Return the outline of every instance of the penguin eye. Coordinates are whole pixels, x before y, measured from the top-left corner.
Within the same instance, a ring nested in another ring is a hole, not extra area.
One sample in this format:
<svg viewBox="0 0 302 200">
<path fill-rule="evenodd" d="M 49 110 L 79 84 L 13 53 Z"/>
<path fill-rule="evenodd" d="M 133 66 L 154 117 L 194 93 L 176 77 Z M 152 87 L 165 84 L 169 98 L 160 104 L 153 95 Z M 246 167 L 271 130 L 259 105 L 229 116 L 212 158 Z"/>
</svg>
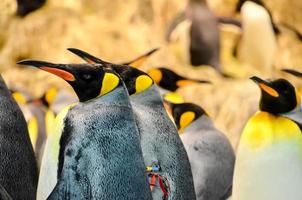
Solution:
<svg viewBox="0 0 302 200">
<path fill-rule="evenodd" d="M 90 74 L 83 74 L 82 76 L 84 80 L 91 80 L 92 79 L 92 75 Z"/>
</svg>

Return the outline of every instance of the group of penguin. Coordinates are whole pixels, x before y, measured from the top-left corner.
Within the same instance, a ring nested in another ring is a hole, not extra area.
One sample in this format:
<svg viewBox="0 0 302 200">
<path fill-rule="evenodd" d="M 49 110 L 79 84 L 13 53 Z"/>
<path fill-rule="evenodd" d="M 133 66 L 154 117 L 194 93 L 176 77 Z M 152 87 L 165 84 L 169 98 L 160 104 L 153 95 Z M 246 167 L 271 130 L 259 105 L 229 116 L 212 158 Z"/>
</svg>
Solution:
<svg viewBox="0 0 302 200">
<path fill-rule="evenodd" d="M 79 49 L 72 48 L 67 49 L 85 60 L 86 64 L 56 64 L 44 61 L 30 60 L 20 61 L 20 65 L 29 65 L 51 73 L 65 80 L 73 89 L 79 101 L 66 106 L 58 112 L 47 131 L 47 136 L 42 137 L 39 148 L 33 144 L 41 135 L 29 135 L 30 121 L 28 128 L 24 117 L 16 101 L 22 106 L 21 102 L 39 103 L 53 104 L 57 92 L 52 89 L 48 91 L 38 100 L 21 100 L 19 92 L 8 89 L 1 77 L 1 133 L 0 154 L 2 162 L 0 164 L 0 199 L 8 200 L 13 199 L 182 199 L 219 200 L 231 198 L 233 200 L 302 199 L 300 187 L 302 183 L 302 138 L 301 134 L 302 114 L 300 95 L 293 85 L 285 79 L 265 80 L 255 76 L 250 78 L 262 89 L 258 112 L 250 118 L 243 131 L 236 155 L 227 137 L 216 128 L 206 111 L 196 104 L 184 102 L 179 95 L 167 91 L 175 92 L 178 88 L 189 84 L 210 83 L 206 80 L 197 80 L 185 78 L 165 68 L 154 68 L 145 73 L 138 68 L 149 55 L 157 50 L 153 50 L 125 64 L 115 64 L 105 61 Z M 286 68 L 286 72 L 302 78 L 302 73 Z"/>
<path fill-rule="evenodd" d="M 302 42 L 302 34 L 293 27 L 283 22 L 276 22 L 269 9 L 262 0 L 238 0 L 234 13 L 228 16 L 219 15 L 212 10 L 209 5 L 209 1 L 205 0 L 189 0 L 186 9 L 178 14 L 172 21 L 168 27 L 166 33 L 166 40 L 170 43 L 176 42 L 180 35 L 185 33 L 189 39 L 187 46 L 185 47 L 188 54 L 190 64 L 197 67 L 201 65 L 207 65 L 213 67 L 225 77 L 232 77 L 221 64 L 221 43 L 220 28 L 226 25 L 236 27 L 236 30 L 240 30 L 239 40 L 235 42 L 234 47 L 231 51 L 236 60 L 261 72 L 267 74 L 271 74 L 275 66 L 276 54 L 278 47 L 277 40 L 277 36 L 285 30 L 288 30 L 294 34 L 298 41 Z M 183 31 L 184 27 L 188 27 L 188 31 Z M 240 12 L 240 18 L 235 17 Z"/>
</svg>

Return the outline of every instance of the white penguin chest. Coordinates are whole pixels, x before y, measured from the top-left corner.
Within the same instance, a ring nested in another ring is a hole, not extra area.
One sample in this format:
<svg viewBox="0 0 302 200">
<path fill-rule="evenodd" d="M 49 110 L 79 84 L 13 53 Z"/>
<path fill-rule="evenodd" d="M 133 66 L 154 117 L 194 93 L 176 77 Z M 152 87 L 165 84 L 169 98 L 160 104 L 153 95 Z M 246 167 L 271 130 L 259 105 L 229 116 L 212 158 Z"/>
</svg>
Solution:
<svg viewBox="0 0 302 200">
<path fill-rule="evenodd" d="M 256 151 L 250 149 L 243 145 L 239 147 L 235 167 L 233 187 L 233 194 L 232 199 L 235 200 L 302 200 L 302 155 L 301 148 L 297 143 L 288 141 L 272 145 Z"/>
</svg>

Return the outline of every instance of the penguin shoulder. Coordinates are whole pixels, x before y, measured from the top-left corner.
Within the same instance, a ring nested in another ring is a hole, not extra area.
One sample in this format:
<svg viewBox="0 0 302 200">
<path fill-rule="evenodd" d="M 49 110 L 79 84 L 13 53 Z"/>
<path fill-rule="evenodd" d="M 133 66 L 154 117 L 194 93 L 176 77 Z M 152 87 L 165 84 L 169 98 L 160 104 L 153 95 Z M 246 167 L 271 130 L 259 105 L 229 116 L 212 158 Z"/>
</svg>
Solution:
<svg viewBox="0 0 302 200">
<path fill-rule="evenodd" d="M 274 143 L 286 140 L 301 140 L 301 131 L 298 125 L 293 121 L 285 117 L 271 114 L 267 112 L 258 112 L 250 118 L 245 127 L 242 134 L 240 143 L 247 145 L 251 148 L 256 149 L 261 148 Z"/>
<path fill-rule="evenodd" d="M 65 124 L 64 122 L 67 115 L 71 108 L 72 108 L 78 104 L 76 103 L 66 106 L 64 109 L 63 108 L 60 112 L 56 117 L 54 121 L 53 127 L 49 134 L 48 142 L 47 143 L 46 150 L 50 150 L 52 152 L 51 154 L 55 160 L 57 160 L 60 147 L 59 146 L 60 140 Z M 49 147 L 47 146 L 50 145 Z"/>
</svg>

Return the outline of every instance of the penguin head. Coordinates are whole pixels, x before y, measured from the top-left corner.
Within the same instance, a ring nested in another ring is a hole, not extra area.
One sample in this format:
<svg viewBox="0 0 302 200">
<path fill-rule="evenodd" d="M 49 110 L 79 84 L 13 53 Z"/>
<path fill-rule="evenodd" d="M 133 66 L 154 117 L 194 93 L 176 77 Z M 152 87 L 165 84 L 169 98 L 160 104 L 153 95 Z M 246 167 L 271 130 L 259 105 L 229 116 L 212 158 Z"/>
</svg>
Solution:
<svg viewBox="0 0 302 200">
<path fill-rule="evenodd" d="M 204 115 L 208 115 L 207 114 L 204 109 L 197 105 L 192 103 L 184 103 L 176 104 L 169 102 L 166 99 L 165 101 L 169 107 L 169 112 L 170 112 L 179 131 L 182 131 L 194 121 Z"/>
<path fill-rule="evenodd" d="M 300 96 L 291 83 L 284 79 L 279 79 L 272 81 L 266 81 L 255 76 L 254 76 L 250 78 L 252 80 L 258 85 L 261 90 L 261 97 L 259 105 L 261 111 L 270 112 L 268 113 L 277 114 L 286 113 L 294 109 L 298 106 L 300 105 Z"/>
<path fill-rule="evenodd" d="M 120 84 L 119 78 L 111 69 L 93 64 L 55 64 L 47 62 L 41 61 L 29 60 L 25 60 L 27 61 L 22 61 L 17 64 L 30 65 L 51 73 L 63 79 L 71 85 L 78 97 L 81 102 L 96 98 L 98 96 L 103 95 L 111 91 L 115 88 Z"/>
<path fill-rule="evenodd" d="M 244 3 L 248 1 L 252 2 L 259 5 L 260 6 L 264 7 L 265 6 L 263 2 L 261 1 L 263 0 L 239 0 L 236 6 L 235 12 L 236 10 L 236 12 L 240 12 L 240 11 Z"/>
<path fill-rule="evenodd" d="M 204 83 L 208 84 L 211 83 L 210 81 L 206 80 L 196 80 L 187 78 L 179 75 L 173 71 L 164 67 L 159 67 L 161 68 L 155 68 L 151 69 L 147 72 L 152 78 L 156 84 L 165 89 L 173 92 L 177 90 L 178 88 L 182 87 L 199 83 Z"/>
<path fill-rule="evenodd" d="M 142 71 L 133 67 L 126 65 L 118 65 L 107 62 L 100 59 L 81 50 L 73 48 L 69 48 L 68 50 L 85 60 L 87 62 L 91 63 L 95 63 L 102 64 L 97 66 L 101 68 L 105 66 L 105 65 L 109 67 L 115 71 L 121 78 L 125 84 L 127 88 L 129 95 L 132 95 L 140 93 L 144 91 L 153 85 L 154 82 L 150 76 Z"/>
</svg>

